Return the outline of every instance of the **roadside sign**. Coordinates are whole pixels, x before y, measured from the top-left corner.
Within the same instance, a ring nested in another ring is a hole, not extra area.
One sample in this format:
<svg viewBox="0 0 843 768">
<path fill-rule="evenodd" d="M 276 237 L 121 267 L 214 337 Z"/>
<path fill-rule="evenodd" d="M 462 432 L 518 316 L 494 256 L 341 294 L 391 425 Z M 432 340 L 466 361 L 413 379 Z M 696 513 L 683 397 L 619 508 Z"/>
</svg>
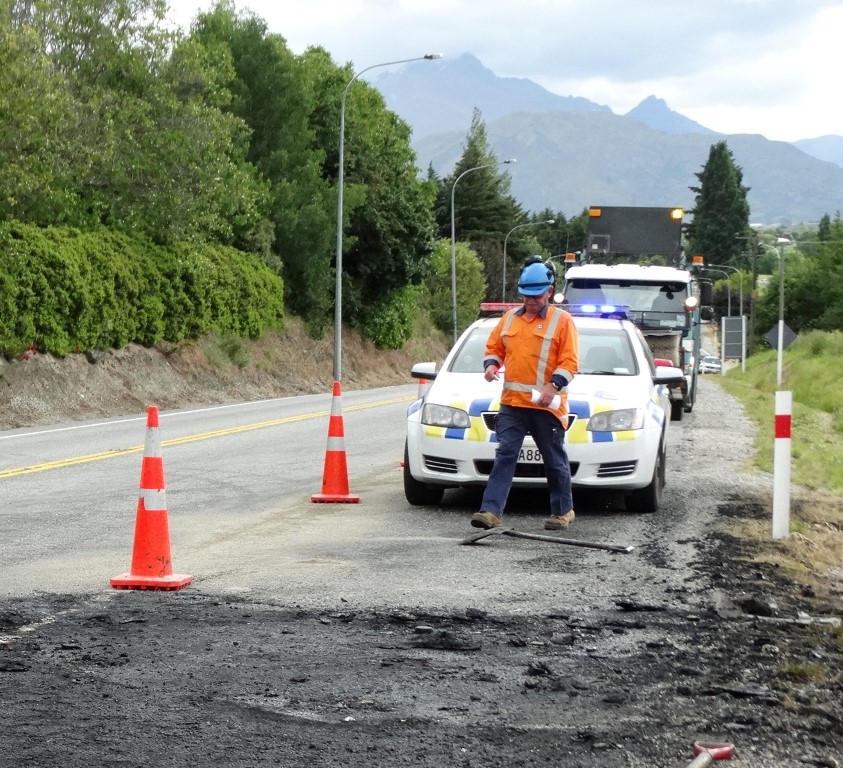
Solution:
<svg viewBox="0 0 843 768">
<path fill-rule="evenodd" d="M 722 348 L 721 357 L 723 360 L 732 359 L 743 360 L 745 353 L 745 319 L 742 315 L 738 317 L 721 317 Z"/>
<path fill-rule="evenodd" d="M 783 326 L 783 330 L 782 349 L 786 349 L 798 336 L 784 323 Z M 769 332 L 764 337 L 773 349 L 778 349 L 778 324 L 771 328 Z"/>
</svg>

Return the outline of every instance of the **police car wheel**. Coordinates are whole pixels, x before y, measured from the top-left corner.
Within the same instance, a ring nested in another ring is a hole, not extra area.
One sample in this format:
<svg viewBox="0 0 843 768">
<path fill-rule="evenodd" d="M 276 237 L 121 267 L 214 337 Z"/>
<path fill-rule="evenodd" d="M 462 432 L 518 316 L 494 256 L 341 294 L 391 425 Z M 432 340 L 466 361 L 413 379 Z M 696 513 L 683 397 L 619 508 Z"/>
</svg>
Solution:
<svg viewBox="0 0 843 768">
<path fill-rule="evenodd" d="M 417 480 L 411 475 L 407 444 L 405 441 L 403 472 L 404 487 L 406 500 L 412 505 L 417 506 L 435 506 L 441 503 L 444 493 L 445 487 L 423 483 Z"/>
<path fill-rule="evenodd" d="M 661 505 L 666 473 L 666 457 L 663 443 L 657 455 L 652 480 L 646 487 L 633 491 L 625 497 L 625 506 L 628 511 L 633 513 L 650 514 L 655 513 Z"/>
</svg>

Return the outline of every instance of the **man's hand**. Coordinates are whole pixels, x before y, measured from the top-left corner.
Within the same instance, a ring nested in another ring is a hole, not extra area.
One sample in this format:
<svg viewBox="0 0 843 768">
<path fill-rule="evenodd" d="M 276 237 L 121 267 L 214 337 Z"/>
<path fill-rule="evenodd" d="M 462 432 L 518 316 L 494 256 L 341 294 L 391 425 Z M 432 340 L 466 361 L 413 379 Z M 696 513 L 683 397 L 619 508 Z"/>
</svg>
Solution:
<svg viewBox="0 0 843 768">
<path fill-rule="evenodd" d="M 484 370 L 484 376 L 486 381 L 490 382 L 498 379 L 499 377 L 498 373 L 499 369 L 499 366 L 493 364 L 488 366 Z"/>
<path fill-rule="evenodd" d="M 548 407 L 551 403 L 553 399 L 558 393 L 551 383 L 547 382 L 539 391 L 539 396 L 537 403 L 543 407 Z"/>
</svg>

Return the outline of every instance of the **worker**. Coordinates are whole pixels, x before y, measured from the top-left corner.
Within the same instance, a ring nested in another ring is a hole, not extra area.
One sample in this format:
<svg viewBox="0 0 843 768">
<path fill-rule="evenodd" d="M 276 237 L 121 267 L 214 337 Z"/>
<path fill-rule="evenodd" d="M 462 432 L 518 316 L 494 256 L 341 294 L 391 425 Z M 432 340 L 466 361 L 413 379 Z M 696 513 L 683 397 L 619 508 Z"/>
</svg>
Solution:
<svg viewBox="0 0 843 768">
<path fill-rule="evenodd" d="M 473 514 L 470 522 L 473 527 L 489 529 L 500 525 L 525 435 L 531 434 L 542 456 L 549 490 L 550 514 L 543 527 L 548 530 L 557 530 L 567 527 L 574 517 L 569 461 L 563 444 L 567 422 L 567 386 L 578 370 L 578 335 L 571 314 L 549 303 L 555 290 L 556 274 L 552 263 L 530 258 L 519 275 L 518 292 L 523 298 L 522 306 L 508 310 L 491 332 L 484 354 L 484 374 L 487 381 L 497 380 L 501 368 L 506 365 L 500 409 L 496 419 L 497 451 L 479 511 Z"/>
</svg>

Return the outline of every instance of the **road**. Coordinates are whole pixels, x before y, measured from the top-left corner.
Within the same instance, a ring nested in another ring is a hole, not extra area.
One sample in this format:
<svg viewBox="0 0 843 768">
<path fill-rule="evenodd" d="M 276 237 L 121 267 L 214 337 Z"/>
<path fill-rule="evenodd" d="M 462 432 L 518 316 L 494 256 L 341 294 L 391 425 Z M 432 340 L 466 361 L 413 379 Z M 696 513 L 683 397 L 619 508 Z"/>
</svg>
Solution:
<svg viewBox="0 0 843 768">
<path fill-rule="evenodd" d="M 299 516 L 316 519 L 330 511 L 309 504 L 310 495 L 321 490 L 329 415 L 333 404 L 331 395 L 312 395 L 236 405 L 160 413 L 160 430 L 174 565 L 224 589 L 227 585 L 222 575 L 237 571 L 228 561 L 237 540 L 274 523 L 289 525 Z M 0 513 L 0 534 L 7 543 L 3 591 L 11 596 L 37 590 L 85 592 L 101 588 L 109 573 L 126 571 L 130 555 L 146 427 L 146 413 L 130 418 L 0 432 L 0 481 L 4 489 Z M 397 468 L 403 445 L 401 431 L 405 410 L 418 389 L 413 386 L 345 393 L 341 399 L 349 476 L 359 483 L 369 482 L 369 476 Z M 235 558 L 248 567 L 250 580 L 255 579 L 250 559 Z"/>
<path fill-rule="evenodd" d="M 145 418 L 1 433 L 0 571 L 5 598 L 0 599 L 1 766 L 171 765 L 176 766 L 474 766 L 685 766 L 695 739 L 737 742 L 741 768 L 831 766 L 841 733 L 834 688 L 814 689 L 810 703 L 781 685 L 779 660 L 838 663 L 841 653 L 817 645 L 810 629 L 764 624 L 720 611 L 734 591 L 770 587 L 744 559 L 743 543 L 724 533 L 724 523 L 765 514 L 760 495 L 769 479 L 742 475 L 753 433 L 736 403 L 705 377 L 695 411 L 671 426 L 665 507 L 653 516 L 630 515 L 610 500 L 575 495 L 577 518 L 566 537 L 635 547 L 628 555 L 501 536 L 461 547 L 478 494 L 451 490 L 437 508 L 413 508 L 402 496 L 403 413 L 415 394 L 415 386 L 343 394 L 343 418 L 351 489 L 359 504 L 313 504 L 309 497 L 320 490 L 331 398 L 322 395 L 162 415 L 161 428 L 174 568 L 195 578 L 191 586 L 173 593 L 111 590 L 107 580 L 129 566 Z M 514 494 L 505 522 L 520 529 L 540 533 L 546 502 L 541 493 Z"/>
<path fill-rule="evenodd" d="M 473 595 L 483 583 L 486 550 L 496 550 L 496 569 L 503 583 L 515 583 L 534 599 L 571 589 L 570 580 L 581 581 L 582 569 L 602 569 L 610 562 L 616 583 L 605 576 L 584 591 L 618 593 L 642 558 L 678 561 L 677 573 L 694 555 L 694 547 L 672 543 L 676 537 L 661 523 L 654 537 L 653 522 L 599 505 L 600 512 L 582 508 L 571 534 L 592 541 L 634 546 L 635 558 L 612 557 L 603 552 L 558 552 L 505 540 L 470 550 L 453 546 L 468 533 L 467 520 L 479 500 L 473 492 L 450 491 L 440 509 L 411 508 L 403 497 L 400 463 L 403 452 L 403 417 L 417 390 L 411 386 L 343 394 L 342 405 L 349 483 L 360 504 L 314 504 L 309 498 L 321 489 L 331 397 L 318 395 L 162 414 L 160 424 L 174 570 L 194 575 L 196 588 L 217 591 L 235 590 L 291 595 L 301 604 L 321 608 L 341 597 L 358 607 L 403 602 L 453 609 L 469 599 L 486 608 L 522 601 L 505 587 Z M 7 545 L 3 591 L 10 597 L 40 591 L 87 594 L 105 588 L 109 577 L 128 570 L 145 432 L 145 414 L 136 418 L 3 433 L 3 501 L 0 533 Z M 545 512 L 543 494 L 514 494 L 509 522 L 540 533 Z M 687 496 L 672 493 L 660 518 L 680 523 L 686 539 L 706 516 L 686 514 Z M 578 564 L 577 572 L 535 570 L 529 564 L 537 555 Z M 671 425 L 672 453 L 677 453 L 690 429 L 682 422 Z M 435 562 L 437 578 L 420 581 L 417 574 Z"/>
</svg>

